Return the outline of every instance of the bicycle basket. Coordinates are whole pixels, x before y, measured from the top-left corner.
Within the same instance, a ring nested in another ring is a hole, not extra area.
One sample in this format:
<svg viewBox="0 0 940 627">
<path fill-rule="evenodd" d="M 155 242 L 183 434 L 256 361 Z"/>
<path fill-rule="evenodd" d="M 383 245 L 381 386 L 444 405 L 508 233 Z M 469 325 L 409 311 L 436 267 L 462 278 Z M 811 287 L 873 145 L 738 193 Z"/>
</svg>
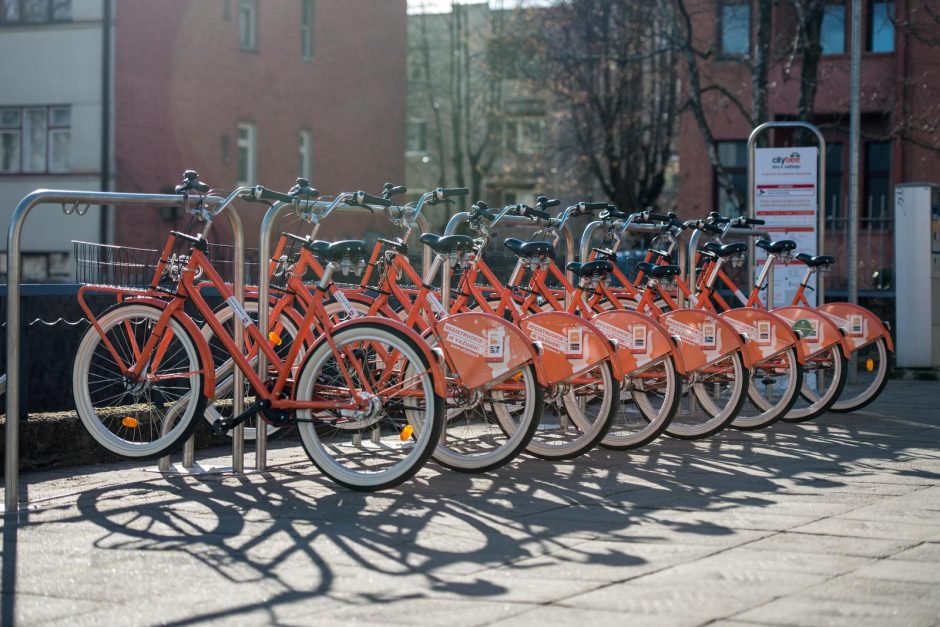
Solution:
<svg viewBox="0 0 940 627">
<path fill-rule="evenodd" d="M 76 282 L 82 284 L 137 288 L 145 288 L 150 286 L 160 258 L 161 251 L 78 241 L 73 241 L 76 268 Z"/>
</svg>

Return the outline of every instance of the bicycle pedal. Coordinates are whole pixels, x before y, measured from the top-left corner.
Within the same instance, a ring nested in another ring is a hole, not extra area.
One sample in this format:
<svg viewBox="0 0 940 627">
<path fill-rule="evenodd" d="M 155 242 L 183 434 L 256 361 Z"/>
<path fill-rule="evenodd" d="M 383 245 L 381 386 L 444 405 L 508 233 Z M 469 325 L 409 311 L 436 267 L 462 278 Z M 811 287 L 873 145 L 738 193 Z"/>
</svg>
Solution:
<svg viewBox="0 0 940 627">
<path fill-rule="evenodd" d="M 210 432 L 214 435 L 221 435 L 229 431 L 232 427 L 232 420 L 216 419 L 210 427 Z"/>
</svg>

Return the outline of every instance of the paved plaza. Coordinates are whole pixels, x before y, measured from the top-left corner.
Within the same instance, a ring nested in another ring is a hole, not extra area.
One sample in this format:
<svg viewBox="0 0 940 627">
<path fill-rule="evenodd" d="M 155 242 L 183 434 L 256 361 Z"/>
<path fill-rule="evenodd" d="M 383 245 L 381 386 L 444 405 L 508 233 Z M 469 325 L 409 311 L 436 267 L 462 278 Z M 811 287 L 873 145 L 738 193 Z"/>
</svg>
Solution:
<svg viewBox="0 0 940 627">
<path fill-rule="evenodd" d="M 430 465 L 402 489 L 368 496 L 338 489 L 318 475 L 297 446 L 274 445 L 271 472 L 244 476 L 163 477 L 139 464 L 98 465 L 23 474 L 32 507 L 17 523 L 7 518 L 3 528 L 2 624 L 128 625 L 133 624 L 222 624 L 647 625 L 817 625 L 938 625 L 940 615 L 940 382 L 891 381 L 881 399 L 861 413 L 829 416 L 805 425 L 780 424 L 760 433 L 727 432 L 698 444 L 665 439 L 633 454 L 598 450 L 573 462 L 553 464 L 524 458 L 490 476 L 465 476 Z M 200 454 L 202 463 L 227 463 L 224 449 Z"/>
</svg>

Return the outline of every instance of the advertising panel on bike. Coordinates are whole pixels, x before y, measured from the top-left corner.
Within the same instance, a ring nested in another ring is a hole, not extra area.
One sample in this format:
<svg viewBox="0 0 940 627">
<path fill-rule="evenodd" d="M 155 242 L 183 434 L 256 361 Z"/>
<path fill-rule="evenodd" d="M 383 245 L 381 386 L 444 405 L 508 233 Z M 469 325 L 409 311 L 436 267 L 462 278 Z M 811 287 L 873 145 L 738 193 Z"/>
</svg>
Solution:
<svg viewBox="0 0 940 627">
<path fill-rule="evenodd" d="M 773 240 L 790 239 L 796 242 L 798 251 L 817 256 L 818 184 L 818 147 L 790 147 L 786 148 L 756 148 L 755 175 L 755 217 L 766 221 L 763 229 L 770 233 Z M 795 259 L 777 259 L 775 264 L 773 289 L 774 299 L 772 306 L 783 306 L 791 302 L 805 273 L 806 266 Z M 756 253 L 756 267 L 758 272 L 767 256 L 765 251 L 759 249 Z M 807 291 L 807 297 L 815 303 L 815 291 Z M 816 279 L 814 275 L 809 285 L 815 289 Z"/>
</svg>

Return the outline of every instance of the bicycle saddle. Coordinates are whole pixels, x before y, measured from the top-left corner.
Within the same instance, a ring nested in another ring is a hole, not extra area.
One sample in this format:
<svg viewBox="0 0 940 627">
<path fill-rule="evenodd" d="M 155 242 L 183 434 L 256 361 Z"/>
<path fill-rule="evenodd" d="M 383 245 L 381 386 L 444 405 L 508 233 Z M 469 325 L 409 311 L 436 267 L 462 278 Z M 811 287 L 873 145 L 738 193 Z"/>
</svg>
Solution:
<svg viewBox="0 0 940 627">
<path fill-rule="evenodd" d="M 425 233 L 420 236 L 420 241 L 438 253 L 445 254 L 452 252 L 471 251 L 474 247 L 474 241 L 470 236 L 462 235 L 453 235 L 441 236 L 431 233 Z"/>
<path fill-rule="evenodd" d="M 603 260 L 597 260 L 585 263 L 575 262 L 569 262 L 565 269 L 581 277 L 603 276 L 612 271 L 612 266 L 609 261 Z"/>
<path fill-rule="evenodd" d="M 742 242 L 736 242 L 728 244 L 722 244 L 715 242 L 708 242 L 703 247 L 703 249 L 723 258 L 745 253 L 747 250 L 747 245 Z"/>
<path fill-rule="evenodd" d="M 327 241 L 321 240 L 315 240 L 307 244 L 308 249 L 315 254 L 320 255 L 325 255 L 331 244 Z"/>
<path fill-rule="evenodd" d="M 646 262 L 642 262 L 637 265 L 638 269 L 645 273 L 647 275 L 652 278 L 666 278 L 680 275 L 680 270 L 678 265 L 659 265 Z"/>
<path fill-rule="evenodd" d="M 508 238 L 504 241 L 504 245 L 517 255 L 521 257 L 546 256 L 554 259 L 554 246 L 549 242 L 540 241 L 532 242 L 527 242 L 514 238 Z"/>
<path fill-rule="evenodd" d="M 333 243 L 328 246 L 323 253 L 326 258 L 331 261 L 336 262 L 340 261 L 344 258 L 368 258 L 370 252 L 363 240 L 342 240 Z"/>
<path fill-rule="evenodd" d="M 795 257 L 800 261 L 810 267 L 816 267 L 835 264 L 835 257 L 828 255 L 812 256 L 806 253 L 800 253 Z"/>
<path fill-rule="evenodd" d="M 796 242 L 792 240 L 780 240 L 772 241 L 764 239 L 760 239 L 755 242 L 756 246 L 770 253 L 775 254 L 783 253 L 791 251 L 796 248 Z"/>
</svg>

